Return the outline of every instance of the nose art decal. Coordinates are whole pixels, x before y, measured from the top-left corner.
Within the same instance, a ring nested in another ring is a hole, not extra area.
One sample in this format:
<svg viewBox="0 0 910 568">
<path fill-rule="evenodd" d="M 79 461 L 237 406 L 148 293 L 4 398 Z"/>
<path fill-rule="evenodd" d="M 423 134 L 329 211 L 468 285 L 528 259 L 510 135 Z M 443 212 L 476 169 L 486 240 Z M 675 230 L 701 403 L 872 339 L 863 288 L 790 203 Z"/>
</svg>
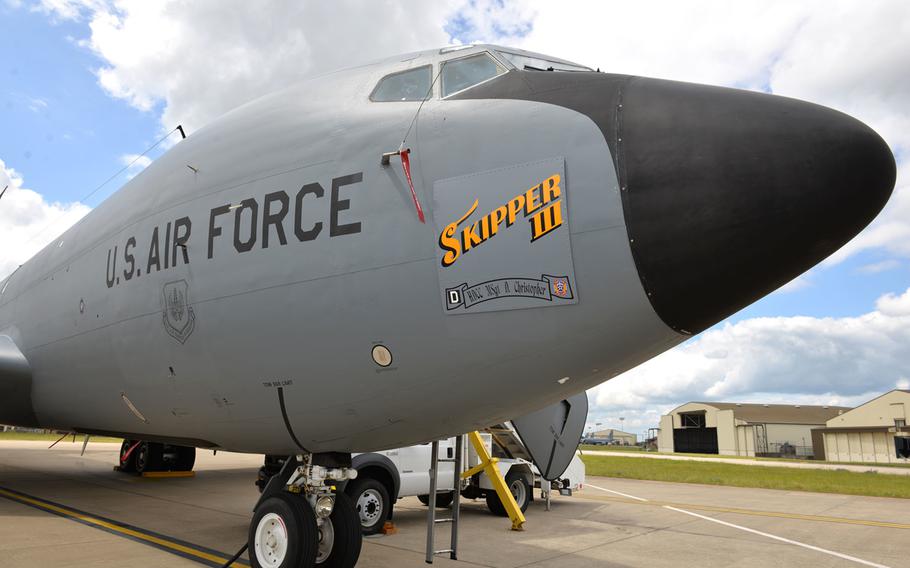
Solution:
<svg viewBox="0 0 910 568">
<path fill-rule="evenodd" d="M 441 297 L 446 313 L 457 314 L 574 304 L 578 302 L 569 232 L 568 199 L 564 160 L 560 157 L 437 181 L 433 189 L 438 238 L 438 269 Z"/>
</svg>

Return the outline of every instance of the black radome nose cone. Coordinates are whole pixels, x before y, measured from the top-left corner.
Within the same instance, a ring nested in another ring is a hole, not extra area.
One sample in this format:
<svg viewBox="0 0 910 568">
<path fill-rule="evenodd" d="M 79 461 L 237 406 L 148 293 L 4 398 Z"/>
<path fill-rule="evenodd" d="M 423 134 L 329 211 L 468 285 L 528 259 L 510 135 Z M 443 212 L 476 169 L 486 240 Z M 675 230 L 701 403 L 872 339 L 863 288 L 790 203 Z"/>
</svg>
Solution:
<svg viewBox="0 0 910 568">
<path fill-rule="evenodd" d="M 464 99 L 522 99 L 563 106 L 586 115 L 600 128 L 616 166 L 631 249 L 641 281 L 656 312 L 669 326 L 684 333 L 698 333 L 777 288 L 826 258 L 862 230 L 885 205 L 895 184 L 896 164 L 885 142 L 865 124 L 832 109 L 792 99 L 747 91 L 605 73 L 565 73 L 514 70 L 453 97 Z"/>
<path fill-rule="evenodd" d="M 640 277 L 655 310 L 667 324 L 681 332 L 698 333 L 791 280 L 841 247 L 870 223 L 887 202 L 895 183 L 896 165 L 887 144 L 865 124 L 832 109 L 788 98 L 738 90 L 634 77 L 623 88 L 615 149 L 629 238 Z"/>
</svg>

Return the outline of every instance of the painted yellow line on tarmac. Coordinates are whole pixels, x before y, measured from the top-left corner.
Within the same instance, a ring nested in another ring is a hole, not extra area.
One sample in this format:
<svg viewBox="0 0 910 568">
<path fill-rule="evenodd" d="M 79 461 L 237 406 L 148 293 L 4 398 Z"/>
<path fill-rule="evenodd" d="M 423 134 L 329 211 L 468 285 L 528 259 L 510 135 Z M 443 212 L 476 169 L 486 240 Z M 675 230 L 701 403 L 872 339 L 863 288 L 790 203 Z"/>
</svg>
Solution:
<svg viewBox="0 0 910 568">
<path fill-rule="evenodd" d="M 186 558 L 212 566 L 222 566 L 229 560 L 230 555 L 193 545 L 173 538 L 119 522 L 15 491 L 0 487 L 0 497 L 60 516 L 65 518 L 143 543 Z M 235 564 L 248 566 L 247 561 L 237 560 Z"/>
<path fill-rule="evenodd" d="M 627 504 L 682 508 L 709 512 L 738 514 L 742 515 L 768 517 L 821 522 L 857 525 L 910 530 L 910 524 L 838 517 L 759 510 L 684 503 L 679 503 L 651 500 L 638 500 L 629 498 L 594 495 L 576 495 L 585 499 L 622 503 Z"/>
<path fill-rule="evenodd" d="M 195 471 L 153 471 L 151 472 L 143 472 L 140 477 L 147 478 L 186 478 L 195 477 Z"/>
</svg>

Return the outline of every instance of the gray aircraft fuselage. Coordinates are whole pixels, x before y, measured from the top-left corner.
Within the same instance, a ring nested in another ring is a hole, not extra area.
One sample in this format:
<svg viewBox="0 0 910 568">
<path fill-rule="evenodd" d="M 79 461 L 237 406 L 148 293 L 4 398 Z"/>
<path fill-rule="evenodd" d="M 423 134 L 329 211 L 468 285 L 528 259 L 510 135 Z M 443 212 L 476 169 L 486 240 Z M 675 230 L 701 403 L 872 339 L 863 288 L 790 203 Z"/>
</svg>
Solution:
<svg viewBox="0 0 910 568">
<path fill-rule="evenodd" d="M 601 383 L 679 343 L 792 279 L 844 244 L 871 221 L 887 200 L 894 185 L 894 159 L 884 142 L 863 124 L 834 110 L 771 95 L 595 72 L 517 68 L 492 45 L 461 50 L 423 52 L 321 76 L 238 108 L 180 142 L 0 284 L 0 410 L 0 422 L 271 454 L 311 451 L 362 452 L 423 442 L 509 420 Z M 431 65 L 432 89 L 407 137 L 416 204 L 397 155 L 383 166 L 379 156 L 398 149 L 421 101 L 372 101 L 378 82 L 389 74 Z M 447 95 L 440 63 L 487 53 L 500 74 Z"/>
</svg>

